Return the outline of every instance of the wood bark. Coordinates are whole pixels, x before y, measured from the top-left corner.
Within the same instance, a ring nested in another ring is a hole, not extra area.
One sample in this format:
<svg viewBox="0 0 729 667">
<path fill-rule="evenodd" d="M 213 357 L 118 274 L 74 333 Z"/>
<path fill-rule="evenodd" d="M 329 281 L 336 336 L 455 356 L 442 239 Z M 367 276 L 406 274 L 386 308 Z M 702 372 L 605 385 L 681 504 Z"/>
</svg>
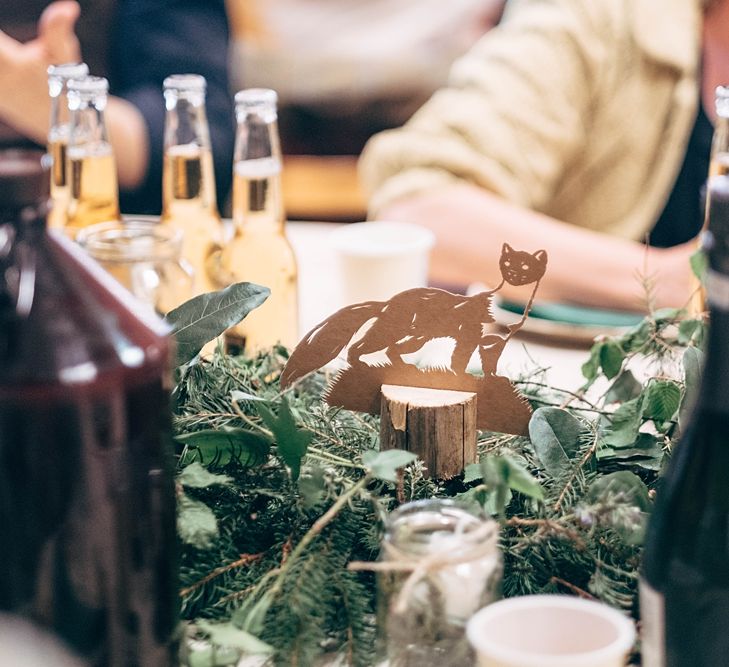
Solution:
<svg viewBox="0 0 729 667">
<path fill-rule="evenodd" d="M 382 450 L 397 448 L 415 453 L 425 464 L 426 476 L 438 479 L 448 479 L 460 474 L 467 464 L 477 462 L 477 430 L 476 426 L 477 412 L 476 393 L 382 384 L 380 437 Z"/>
</svg>

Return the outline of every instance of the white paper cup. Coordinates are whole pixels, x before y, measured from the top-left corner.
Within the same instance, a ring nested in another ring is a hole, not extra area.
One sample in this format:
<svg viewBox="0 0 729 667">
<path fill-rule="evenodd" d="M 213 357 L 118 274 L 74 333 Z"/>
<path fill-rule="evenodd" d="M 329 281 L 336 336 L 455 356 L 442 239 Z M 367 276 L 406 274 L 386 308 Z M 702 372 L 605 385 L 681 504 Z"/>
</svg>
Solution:
<svg viewBox="0 0 729 667">
<path fill-rule="evenodd" d="M 479 667 L 624 667 L 627 656 L 635 640 L 634 624 L 621 613 L 604 604 L 573 597 L 553 595 L 520 596 L 499 601 L 482 609 L 471 618 L 467 626 L 467 636 L 477 655 Z"/>
<path fill-rule="evenodd" d="M 339 228 L 330 235 L 330 243 L 338 258 L 342 306 L 369 300 L 385 300 L 406 289 L 426 286 L 430 251 L 435 242 L 435 236 L 430 230 L 415 224 L 400 222 L 365 222 L 349 224 Z"/>
</svg>

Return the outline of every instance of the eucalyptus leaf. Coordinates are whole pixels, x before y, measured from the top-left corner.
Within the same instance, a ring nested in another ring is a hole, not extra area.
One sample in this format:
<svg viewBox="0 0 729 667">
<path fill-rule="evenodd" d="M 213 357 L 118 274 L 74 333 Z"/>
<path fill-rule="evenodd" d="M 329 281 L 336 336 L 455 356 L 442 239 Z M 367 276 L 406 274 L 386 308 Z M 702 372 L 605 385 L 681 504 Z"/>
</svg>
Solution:
<svg viewBox="0 0 729 667">
<path fill-rule="evenodd" d="M 481 480 L 483 476 L 481 465 L 480 463 L 474 463 L 467 465 L 464 471 L 464 477 L 463 482 L 466 484 L 473 482 L 477 480 Z"/>
<path fill-rule="evenodd" d="M 494 498 L 495 494 L 486 490 L 482 484 L 471 488 L 454 496 L 454 500 L 464 507 L 478 513 L 481 509 L 489 514 L 499 514 L 498 510 L 495 506 L 495 503 L 491 502 Z"/>
<path fill-rule="evenodd" d="M 572 458 L 580 448 L 580 438 L 582 431 L 582 427 L 579 421 L 567 411 L 559 408 L 551 407 L 541 407 L 534 412 L 529 423 L 529 435 L 536 454 L 544 469 L 552 476 L 559 477 L 569 467 Z"/>
<path fill-rule="evenodd" d="M 612 414 L 610 424 L 605 431 L 603 435 L 605 445 L 612 447 L 624 447 L 630 445 L 636 441 L 642 421 L 644 397 L 642 393 L 639 397 L 625 402 Z"/>
<path fill-rule="evenodd" d="M 232 483 L 233 479 L 226 475 L 213 474 L 196 461 L 185 467 L 177 477 L 177 481 L 184 486 L 194 488 L 206 488 L 215 485 L 227 485 Z"/>
<path fill-rule="evenodd" d="M 267 461 L 271 446 L 271 439 L 262 433 L 247 429 L 228 427 L 224 427 L 220 429 L 207 429 L 176 436 L 176 440 L 196 449 L 203 463 L 207 465 L 214 463 L 224 465 L 235 459 L 244 467 L 253 467 L 261 465 Z"/>
<path fill-rule="evenodd" d="M 616 378 L 605 395 L 605 404 L 616 403 L 622 403 L 633 399 L 640 395 L 643 388 L 642 384 L 638 381 L 630 370 L 623 370 Z"/>
<path fill-rule="evenodd" d="M 510 489 L 520 493 L 536 500 L 544 500 L 544 491 L 537 479 L 524 467 L 518 463 L 510 456 L 503 455 L 499 458 L 506 474 L 506 482 Z"/>
<path fill-rule="evenodd" d="M 247 654 L 254 655 L 267 655 L 273 653 L 273 648 L 253 635 L 236 627 L 231 622 L 215 623 L 203 620 L 196 621 L 196 626 L 209 637 L 210 641 L 215 645 L 223 647 L 236 648 Z"/>
<path fill-rule="evenodd" d="M 187 301 L 167 314 L 165 319 L 172 327 L 176 342 L 176 365 L 182 365 L 194 358 L 207 343 L 215 339 L 229 328 L 236 325 L 253 309 L 263 303 L 270 293 L 269 288 L 245 282 L 231 285 L 222 290 L 199 295 Z"/>
<path fill-rule="evenodd" d="M 705 283 L 706 274 L 708 269 L 708 256 L 702 248 L 698 248 L 690 257 L 690 266 L 695 277 L 703 284 Z"/>
<path fill-rule="evenodd" d="M 218 524 L 212 509 L 203 503 L 182 493 L 178 498 L 177 509 L 177 528 L 178 534 L 183 541 L 199 549 L 208 549 L 219 534 Z"/>
<path fill-rule="evenodd" d="M 680 344 L 685 345 L 694 345 L 698 346 L 702 344 L 705 331 L 705 326 L 702 320 L 698 319 L 685 319 L 680 322 L 677 339 Z"/>
<path fill-rule="evenodd" d="M 600 360 L 600 366 L 608 379 L 612 379 L 620 373 L 625 355 L 620 345 L 615 340 L 607 340 L 601 345 L 599 354 Z"/>
<path fill-rule="evenodd" d="M 590 349 L 590 355 L 587 361 L 582 364 L 581 369 L 582 375 L 590 382 L 594 381 L 597 377 L 600 366 L 600 354 L 602 346 L 602 342 L 595 342 Z"/>
<path fill-rule="evenodd" d="M 645 399 L 643 415 L 653 420 L 658 423 L 668 421 L 674 418 L 679 408 L 681 399 L 681 390 L 677 383 L 669 380 L 653 380 L 648 386 Z"/>
<path fill-rule="evenodd" d="M 659 469 L 663 454 L 662 441 L 658 439 L 655 435 L 648 433 L 639 433 L 635 442 L 628 446 L 624 447 L 615 447 L 603 446 L 598 450 L 597 455 L 598 459 L 602 461 L 611 459 L 625 461 L 639 459 L 651 459 L 655 461 L 656 465 L 647 466 L 651 469 Z"/>
<path fill-rule="evenodd" d="M 684 393 L 680 410 L 680 422 L 683 424 L 694 404 L 697 398 L 701 379 L 704 360 L 704 355 L 697 347 L 689 347 L 684 351 L 682 359 L 684 371 Z"/>
<path fill-rule="evenodd" d="M 604 501 L 609 496 L 620 497 L 626 504 L 630 504 L 647 513 L 651 507 L 647 486 L 638 476 L 629 471 L 619 471 L 596 478 L 590 485 L 586 498 L 589 502 L 596 503 Z"/>
<path fill-rule="evenodd" d="M 287 400 L 284 396 L 281 401 L 278 415 L 274 415 L 267 405 L 262 403 L 255 404 L 256 409 L 264 422 L 273 434 L 279 456 L 289 468 L 293 480 L 298 479 L 300 473 L 301 461 L 306 454 L 308 447 L 315 434 L 309 430 L 297 426 Z"/>
<path fill-rule="evenodd" d="M 416 460 L 417 456 L 413 453 L 397 449 L 389 449 L 383 451 L 367 450 L 362 457 L 363 465 L 368 468 L 373 476 L 379 479 L 392 482 L 397 482 L 397 470 L 411 463 Z"/>
<path fill-rule="evenodd" d="M 623 337 L 623 349 L 627 352 L 632 352 L 642 350 L 652 335 L 653 324 L 649 319 L 645 319 L 630 329 Z"/>
</svg>

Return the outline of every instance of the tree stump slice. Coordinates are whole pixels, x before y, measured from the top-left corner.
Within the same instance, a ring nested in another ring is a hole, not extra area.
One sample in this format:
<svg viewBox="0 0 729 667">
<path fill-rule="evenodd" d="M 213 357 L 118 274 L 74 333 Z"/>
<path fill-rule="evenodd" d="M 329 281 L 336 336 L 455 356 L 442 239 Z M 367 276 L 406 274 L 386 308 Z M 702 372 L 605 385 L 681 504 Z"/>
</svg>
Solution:
<svg viewBox="0 0 729 667">
<path fill-rule="evenodd" d="M 477 395 L 472 392 L 423 388 L 395 385 L 382 385 L 380 438 L 382 450 L 397 448 L 415 453 L 426 465 L 426 476 L 441 479 L 449 479 L 461 473 L 467 465 L 477 461 Z"/>
</svg>

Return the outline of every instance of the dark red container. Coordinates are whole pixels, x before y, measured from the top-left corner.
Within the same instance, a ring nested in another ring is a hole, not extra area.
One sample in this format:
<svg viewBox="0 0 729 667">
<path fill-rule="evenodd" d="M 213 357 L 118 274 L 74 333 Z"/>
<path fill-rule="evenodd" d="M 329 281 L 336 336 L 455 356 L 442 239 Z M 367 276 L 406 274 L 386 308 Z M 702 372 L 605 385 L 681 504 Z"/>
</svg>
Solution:
<svg viewBox="0 0 729 667">
<path fill-rule="evenodd" d="M 176 629 L 178 608 L 173 457 L 170 435 L 169 372 L 170 344 L 165 325 L 151 316 L 147 320 L 123 290 L 70 241 L 45 232 L 48 176 L 37 153 L 0 152 L 0 609 L 21 614 L 56 632 L 73 650 L 94 666 L 161 667 L 177 665 Z"/>
</svg>

